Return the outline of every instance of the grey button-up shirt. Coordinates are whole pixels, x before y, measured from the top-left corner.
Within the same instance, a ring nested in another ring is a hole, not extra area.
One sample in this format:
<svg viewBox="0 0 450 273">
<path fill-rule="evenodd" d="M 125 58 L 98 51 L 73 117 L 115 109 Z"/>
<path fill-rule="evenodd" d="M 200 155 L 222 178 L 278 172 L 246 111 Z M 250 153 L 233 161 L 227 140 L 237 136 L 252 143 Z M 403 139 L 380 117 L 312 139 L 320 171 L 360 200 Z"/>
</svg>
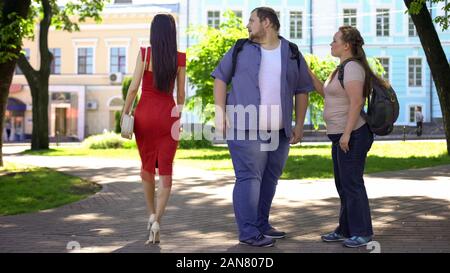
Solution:
<svg viewBox="0 0 450 273">
<path fill-rule="evenodd" d="M 259 107 L 261 101 L 259 85 L 259 74 L 261 62 L 261 48 L 259 44 L 250 41 L 245 43 L 237 58 L 235 74 L 232 78 L 232 55 L 234 46 L 227 52 L 216 68 L 211 74 L 213 78 L 221 80 L 227 84 L 232 83 L 231 91 L 227 93 L 226 106 L 254 106 Z M 307 69 L 307 65 L 302 55 L 300 53 L 300 68 L 298 68 L 297 59 L 291 58 L 292 54 L 290 51 L 289 42 L 285 39 L 281 37 L 281 103 L 283 124 L 286 136 L 290 137 L 292 134 L 292 119 L 294 100 L 295 95 L 301 93 L 307 93 L 314 90 L 313 83 Z M 254 128 L 248 127 L 250 123 L 246 114 L 245 127 L 237 123 L 237 116 L 231 118 L 231 126 L 239 130 L 248 130 Z M 252 124 L 258 124 L 257 122 Z"/>
</svg>

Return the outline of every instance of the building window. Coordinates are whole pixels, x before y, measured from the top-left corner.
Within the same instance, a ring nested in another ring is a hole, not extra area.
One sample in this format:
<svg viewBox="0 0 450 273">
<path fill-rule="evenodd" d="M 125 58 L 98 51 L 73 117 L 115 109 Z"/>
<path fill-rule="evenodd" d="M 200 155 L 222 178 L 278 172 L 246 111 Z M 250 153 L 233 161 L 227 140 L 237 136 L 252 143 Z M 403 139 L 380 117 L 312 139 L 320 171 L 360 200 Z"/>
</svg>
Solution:
<svg viewBox="0 0 450 273">
<path fill-rule="evenodd" d="M 25 56 L 28 61 L 30 60 L 30 49 L 26 48 L 24 49 L 25 53 Z M 19 67 L 20 66 L 16 65 L 15 72 L 16 75 L 23 75 L 23 73 Z"/>
<path fill-rule="evenodd" d="M 220 11 L 208 11 L 207 16 L 208 26 L 211 27 L 215 28 L 219 28 L 220 24 Z"/>
<path fill-rule="evenodd" d="M 292 11 L 294 12 L 290 12 L 290 38 L 293 39 L 302 39 L 302 12 L 296 11 Z"/>
<path fill-rule="evenodd" d="M 110 72 L 114 73 L 117 72 L 126 73 L 126 48 L 124 47 L 118 47 L 116 48 L 111 48 L 110 51 Z"/>
<path fill-rule="evenodd" d="M 378 59 L 383 67 L 385 72 L 384 73 L 382 76 L 386 81 L 389 81 L 390 66 L 390 62 L 389 58 L 378 58 Z"/>
<path fill-rule="evenodd" d="M 343 25 L 351 26 L 353 27 L 357 27 L 357 10 L 355 9 L 344 9 L 343 12 Z"/>
<path fill-rule="evenodd" d="M 409 110 L 409 122 L 411 123 L 415 123 L 416 121 L 415 114 L 417 107 L 423 114 L 422 110 L 422 106 L 418 105 L 410 105 Z"/>
<path fill-rule="evenodd" d="M 408 75 L 409 81 L 409 87 L 422 87 L 422 59 L 420 58 L 410 58 L 408 67 L 409 71 L 409 77 Z"/>
<path fill-rule="evenodd" d="M 407 16 L 409 17 L 408 30 L 409 37 L 416 37 L 417 35 L 417 31 L 412 19 L 411 16 Z"/>
<path fill-rule="evenodd" d="M 243 16 L 242 11 L 238 10 L 233 10 L 233 12 L 236 16 L 237 17 L 241 19 L 243 18 Z"/>
<path fill-rule="evenodd" d="M 93 74 L 93 48 L 78 48 L 78 74 Z"/>
<path fill-rule="evenodd" d="M 53 60 L 51 64 L 51 74 L 61 74 L 61 49 L 59 48 L 52 48 L 48 50 L 53 54 Z"/>
<path fill-rule="evenodd" d="M 390 35 L 389 32 L 390 24 L 389 19 L 389 9 L 377 9 L 376 22 L 376 28 L 377 36 L 380 37 L 387 37 Z"/>
</svg>

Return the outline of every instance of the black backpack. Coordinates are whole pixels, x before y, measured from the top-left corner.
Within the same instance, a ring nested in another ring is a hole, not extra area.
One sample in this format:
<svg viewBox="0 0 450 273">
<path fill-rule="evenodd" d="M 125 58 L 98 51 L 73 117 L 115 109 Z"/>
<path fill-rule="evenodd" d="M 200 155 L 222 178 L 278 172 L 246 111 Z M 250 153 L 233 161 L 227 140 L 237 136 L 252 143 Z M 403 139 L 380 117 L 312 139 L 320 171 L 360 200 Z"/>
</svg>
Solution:
<svg viewBox="0 0 450 273">
<path fill-rule="evenodd" d="M 238 39 L 236 43 L 232 54 L 232 72 L 231 77 L 233 77 L 235 73 L 237 61 L 237 58 L 239 53 L 243 48 L 244 44 L 250 40 L 246 38 L 242 39 Z M 289 42 L 289 46 L 292 54 L 290 59 L 296 59 L 298 68 L 300 68 L 300 52 L 298 47 L 295 43 Z"/>
<path fill-rule="evenodd" d="M 367 112 L 366 114 L 362 109 L 361 115 L 366 121 L 371 131 L 375 134 L 380 136 L 384 136 L 389 134 L 393 131 L 394 125 L 399 115 L 399 103 L 395 92 L 391 86 L 388 88 L 379 85 L 376 81 L 372 81 L 372 91 L 367 98 L 368 103 Z M 351 61 L 359 61 L 354 59 L 348 59 L 338 66 L 338 78 L 342 87 L 344 88 L 344 69 L 346 64 Z"/>
</svg>

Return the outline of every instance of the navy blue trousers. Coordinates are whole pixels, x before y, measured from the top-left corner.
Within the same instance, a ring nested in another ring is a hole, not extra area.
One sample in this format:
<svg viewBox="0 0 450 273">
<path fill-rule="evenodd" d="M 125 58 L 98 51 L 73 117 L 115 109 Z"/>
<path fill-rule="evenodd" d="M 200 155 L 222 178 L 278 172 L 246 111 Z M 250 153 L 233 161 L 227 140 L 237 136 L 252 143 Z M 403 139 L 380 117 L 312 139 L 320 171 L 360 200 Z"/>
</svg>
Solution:
<svg viewBox="0 0 450 273">
<path fill-rule="evenodd" d="M 255 237 L 272 228 L 269 222 L 269 216 L 270 210 L 278 182 L 288 157 L 289 149 L 289 139 L 285 134 L 284 130 L 274 131 L 276 138 L 266 139 L 258 137 L 253 141 L 249 136 L 253 131 L 240 131 L 246 138 L 242 140 L 231 139 L 227 141 L 235 172 L 236 180 L 233 192 L 233 205 L 237 224 L 239 231 L 239 240 L 247 240 Z M 265 150 L 263 146 L 269 143 L 275 144 L 272 150 Z"/>
<path fill-rule="evenodd" d="M 335 232 L 346 237 L 359 236 L 372 236 L 373 232 L 371 218 L 370 208 L 363 177 L 367 154 L 371 147 L 374 139 L 373 134 L 366 124 L 351 133 L 349 144 L 349 152 L 344 153 L 338 144 L 342 134 L 333 134 L 327 135 L 332 142 L 332 155 L 336 188 L 340 197 L 341 205 L 339 219 L 339 225 L 336 229 Z"/>
</svg>

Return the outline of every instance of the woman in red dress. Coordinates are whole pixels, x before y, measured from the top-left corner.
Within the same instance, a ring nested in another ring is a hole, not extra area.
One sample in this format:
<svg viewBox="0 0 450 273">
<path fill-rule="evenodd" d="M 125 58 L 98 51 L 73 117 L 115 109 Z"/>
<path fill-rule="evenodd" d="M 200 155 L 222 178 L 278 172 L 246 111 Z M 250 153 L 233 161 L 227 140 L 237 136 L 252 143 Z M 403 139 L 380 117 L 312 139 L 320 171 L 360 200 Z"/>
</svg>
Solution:
<svg viewBox="0 0 450 273">
<path fill-rule="evenodd" d="M 179 138 L 181 110 L 185 100 L 185 78 L 186 54 L 177 52 L 176 31 L 175 19 L 170 14 L 157 14 L 151 24 L 150 47 L 141 49 L 139 53 L 132 83 L 130 85 L 124 108 L 124 114 L 129 109 L 137 93 L 142 75 L 143 75 L 142 88 L 142 94 L 135 112 L 134 132 L 142 164 L 141 176 L 149 214 L 149 218 L 147 228 L 150 232 L 147 244 L 151 242 L 155 243 L 159 242 L 160 225 L 170 194 L 172 183 L 172 169 Z M 155 179 L 156 169 L 158 169 L 159 179 L 159 188 L 155 207 Z M 173 96 L 175 82 L 177 86 L 176 105 Z M 145 62 L 143 56 L 147 56 Z"/>
</svg>

